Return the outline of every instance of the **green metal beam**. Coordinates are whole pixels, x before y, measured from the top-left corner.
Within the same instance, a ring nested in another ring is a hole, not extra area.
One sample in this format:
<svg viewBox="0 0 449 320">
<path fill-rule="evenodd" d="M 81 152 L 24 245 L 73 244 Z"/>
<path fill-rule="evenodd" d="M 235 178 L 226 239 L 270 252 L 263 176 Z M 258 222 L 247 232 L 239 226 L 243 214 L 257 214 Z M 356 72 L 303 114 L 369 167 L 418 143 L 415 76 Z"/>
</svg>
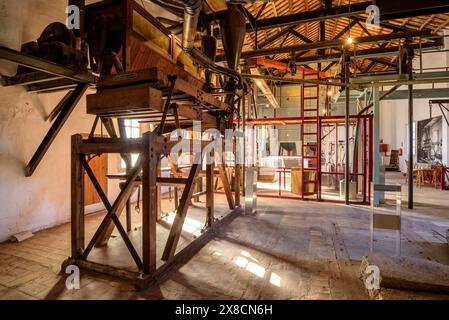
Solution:
<svg viewBox="0 0 449 320">
<path fill-rule="evenodd" d="M 80 82 L 84 83 L 93 84 L 96 82 L 96 77 L 92 74 L 88 72 L 73 69 L 69 67 L 58 64 L 44 59 L 21 53 L 15 50 L 0 46 L 0 59 L 6 60 L 32 69 L 42 71 L 51 74 L 74 80 Z"/>
</svg>

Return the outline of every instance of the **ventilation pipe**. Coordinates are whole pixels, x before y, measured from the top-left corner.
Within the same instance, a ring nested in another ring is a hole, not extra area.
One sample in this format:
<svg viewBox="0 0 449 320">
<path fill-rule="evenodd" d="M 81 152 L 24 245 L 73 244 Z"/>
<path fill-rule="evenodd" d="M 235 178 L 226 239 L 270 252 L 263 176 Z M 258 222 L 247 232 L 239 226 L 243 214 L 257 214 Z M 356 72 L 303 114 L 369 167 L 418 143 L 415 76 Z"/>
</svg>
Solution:
<svg viewBox="0 0 449 320">
<path fill-rule="evenodd" d="M 194 47 L 195 37 L 200 13 L 202 9 L 203 4 L 203 0 L 183 0 L 182 2 L 184 6 L 184 19 L 183 32 L 182 45 L 185 51 L 191 51 Z"/>
<path fill-rule="evenodd" d="M 224 74 L 228 76 L 236 79 L 241 83 L 241 78 L 239 73 L 233 70 L 219 66 L 202 52 L 194 48 L 195 37 L 200 13 L 203 5 L 203 0 L 179 0 L 184 6 L 184 17 L 183 34 L 182 45 L 184 50 L 198 63 L 202 65 L 207 69 L 217 73 Z"/>
</svg>

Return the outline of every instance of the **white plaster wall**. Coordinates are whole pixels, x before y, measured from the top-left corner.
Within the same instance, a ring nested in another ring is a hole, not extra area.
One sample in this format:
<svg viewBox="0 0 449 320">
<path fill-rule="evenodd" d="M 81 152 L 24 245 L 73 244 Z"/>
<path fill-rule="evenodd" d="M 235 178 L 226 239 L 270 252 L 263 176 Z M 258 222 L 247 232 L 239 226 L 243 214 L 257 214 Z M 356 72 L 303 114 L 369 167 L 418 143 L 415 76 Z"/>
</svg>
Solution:
<svg viewBox="0 0 449 320">
<path fill-rule="evenodd" d="M 384 141 L 384 143 L 390 144 L 390 150 L 402 148 L 404 152 L 403 155 L 400 159 L 400 166 L 402 171 L 405 172 L 406 170 L 405 160 L 407 160 L 408 144 L 407 140 L 408 110 L 408 100 L 390 100 L 390 101 L 381 101 L 381 111 L 380 136 Z M 426 119 L 430 117 L 428 99 L 414 99 L 414 121 L 418 121 Z M 443 119 L 443 142 L 443 163 L 448 166 L 449 163 L 449 127 Z M 432 116 L 434 117 L 442 115 L 440 110 L 436 107 L 433 108 Z M 446 111 L 446 117 L 449 117 L 449 113 Z"/>
<path fill-rule="evenodd" d="M 27 93 L 21 88 L 0 88 L 0 241 L 6 240 L 10 235 L 24 231 L 34 231 L 69 221 L 70 215 L 70 138 L 72 134 L 89 132 L 94 118 L 85 114 L 85 98 L 83 98 L 70 117 L 32 177 L 28 178 L 24 177 L 24 168 L 48 130 L 50 126 L 44 119 L 65 93 L 44 94 L 40 95 Z M 21 43 L 37 39 L 45 26 L 54 21 L 65 21 L 66 0 L 0 0 L 0 44 L 18 50 Z M 120 166 L 120 162 L 117 156 L 110 156 L 109 172 L 117 172 Z M 109 186 L 109 195 L 112 200 L 118 192 L 117 182 L 110 181 Z M 87 212 L 101 209 L 101 205 L 87 208 Z M 2 71 L 5 71 L 5 62 L 0 62 Z"/>
<path fill-rule="evenodd" d="M 405 161 L 408 157 L 407 127 L 408 121 L 408 100 L 388 100 L 380 102 L 381 110 L 380 137 L 386 143 L 390 145 L 390 150 L 402 148 L 404 152 L 400 160 L 400 168 L 405 173 L 406 169 Z M 422 65 L 424 72 L 445 71 L 449 70 L 449 52 L 444 52 L 440 53 L 423 54 Z M 414 113 L 413 117 L 415 122 L 426 119 L 430 117 L 429 102 L 430 99 L 414 99 Z M 449 128 L 443 118 L 443 164 L 449 165 Z M 449 84 L 435 84 L 434 88 L 448 88 L 448 92 L 447 99 L 449 99 Z M 434 105 L 432 115 L 434 117 L 442 115 L 438 107 Z M 426 89 L 433 88 L 431 84 L 413 86 L 417 89 Z M 414 69 L 420 69 L 420 59 L 417 57 L 414 61 Z M 449 39 L 445 38 L 445 49 L 449 49 Z M 407 86 L 402 86 L 399 90 L 407 90 Z M 445 34 L 449 34 L 449 30 L 444 30 Z M 447 116 L 449 120 L 449 113 L 445 112 Z"/>
</svg>

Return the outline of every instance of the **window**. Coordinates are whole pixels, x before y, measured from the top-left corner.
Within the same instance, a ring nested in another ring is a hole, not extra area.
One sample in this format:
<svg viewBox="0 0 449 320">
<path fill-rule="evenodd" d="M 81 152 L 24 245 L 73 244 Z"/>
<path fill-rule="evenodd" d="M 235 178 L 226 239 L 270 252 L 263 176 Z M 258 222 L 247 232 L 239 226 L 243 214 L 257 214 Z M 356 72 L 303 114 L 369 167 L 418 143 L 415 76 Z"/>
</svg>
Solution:
<svg viewBox="0 0 449 320">
<path fill-rule="evenodd" d="M 138 120 L 125 120 L 125 124 L 126 134 L 127 138 L 140 138 L 141 134 L 140 125 Z M 138 154 L 133 154 L 131 155 L 132 159 L 132 165 L 134 166 L 137 160 L 138 156 Z M 121 163 L 121 169 L 126 169 L 126 165 L 122 158 Z"/>
</svg>

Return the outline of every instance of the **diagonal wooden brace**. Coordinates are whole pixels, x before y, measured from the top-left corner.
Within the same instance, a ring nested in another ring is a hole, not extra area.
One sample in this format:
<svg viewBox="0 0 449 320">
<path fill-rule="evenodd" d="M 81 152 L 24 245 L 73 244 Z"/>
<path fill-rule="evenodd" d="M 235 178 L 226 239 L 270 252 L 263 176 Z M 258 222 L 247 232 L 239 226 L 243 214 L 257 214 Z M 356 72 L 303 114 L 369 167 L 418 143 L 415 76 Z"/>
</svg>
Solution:
<svg viewBox="0 0 449 320">
<path fill-rule="evenodd" d="M 104 205 L 108 212 L 107 216 L 103 219 L 108 221 L 112 220 L 117 228 L 119 232 L 135 262 L 139 269 L 142 267 L 142 262 L 137 252 L 129 238 L 119 219 L 115 213 L 111 211 L 112 207 L 107 197 L 89 165 L 85 159 L 86 158 L 81 158 L 81 163 L 95 188 Z M 91 245 L 89 250 L 85 250 L 83 254 L 83 258 L 86 259 L 93 245 Z"/>
<path fill-rule="evenodd" d="M 217 166 L 219 170 L 220 177 L 222 181 L 223 187 L 228 203 L 230 209 L 234 209 L 235 205 L 231 187 L 228 178 L 226 171 L 225 165 L 222 163 L 217 165 Z"/>
<path fill-rule="evenodd" d="M 115 213 L 118 217 L 120 215 L 124 208 L 128 199 L 131 195 L 134 189 L 134 183 L 140 173 L 142 166 L 142 158 L 143 157 L 139 156 L 126 182 L 124 187 L 121 191 L 119 195 L 113 205 L 111 211 Z M 114 229 L 114 224 L 111 223 L 111 221 L 108 221 L 105 228 L 98 231 L 102 231 L 95 242 L 95 247 L 102 247 L 106 245 L 111 236 Z"/>
<path fill-rule="evenodd" d="M 163 255 L 162 256 L 162 260 L 167 261 L 174 256 L 181 234 L 183 226 L 187 213 L 188 209 L 194 190 L 196 182 L 196 177 L 198 176 L 201 169 L 201 155 L 196 155 L 195 160 L 190 172 L 187 183 L 184 189 L 180 202 L 180 204 L 177 210 L 175 219 L 168 238 Z"/>
</svg>

